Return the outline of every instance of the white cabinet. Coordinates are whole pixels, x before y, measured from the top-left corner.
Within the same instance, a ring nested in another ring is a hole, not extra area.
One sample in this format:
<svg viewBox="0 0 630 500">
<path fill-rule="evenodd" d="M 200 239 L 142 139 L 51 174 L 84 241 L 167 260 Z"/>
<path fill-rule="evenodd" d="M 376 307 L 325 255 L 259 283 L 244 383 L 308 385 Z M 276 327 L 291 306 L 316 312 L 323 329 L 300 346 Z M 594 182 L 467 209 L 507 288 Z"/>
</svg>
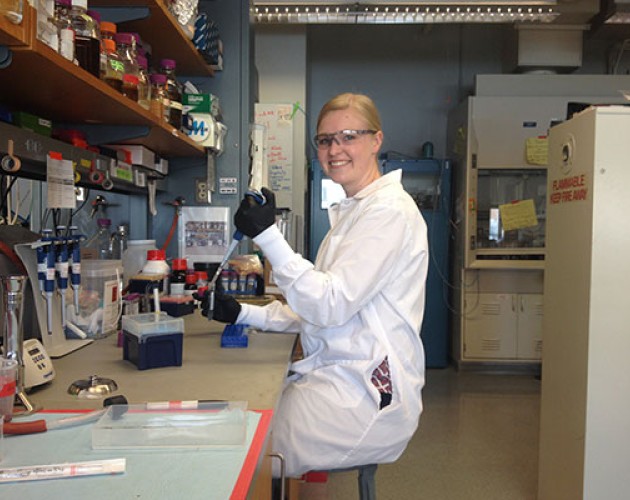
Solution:
<svg viewBox="0 0 630 500">
<path fill-rule="evenodd" d="M 465 294 L 465 336 L 463 340 L 463 360 L 540 360 L 542 351 L 542 322 L 543 294 L 491 293 L 476 293 L 470 292 Z"/>
</svg>

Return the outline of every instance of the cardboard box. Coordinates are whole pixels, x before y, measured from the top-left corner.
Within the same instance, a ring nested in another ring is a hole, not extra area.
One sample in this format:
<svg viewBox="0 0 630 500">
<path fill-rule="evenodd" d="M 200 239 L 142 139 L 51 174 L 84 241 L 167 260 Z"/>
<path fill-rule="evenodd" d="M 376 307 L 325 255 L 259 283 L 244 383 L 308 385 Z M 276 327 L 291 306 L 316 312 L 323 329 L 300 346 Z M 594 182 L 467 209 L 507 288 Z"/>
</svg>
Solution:
<svg viewBox="0 0 630 500">
<path fill-rule="evenodd" d="M 26 112 L 20 111 L 13 113 L 14 124 L 22 128 L 45 136 L 50 137 L 52 133 L 52 121 L 44 119 Z"/>
<path fill-rule="evenodd" d="M 125 162 L 135 165 L 143 166 L 150 169 L 155 169 L 156 157 L 154 152 L 144 146 L 138 145 L 124 145 L 110 144 L 110 145 L 105 146 L 115 150 L 124 152 L 126 157 L 124 159 Z"/>
<path fill-rule="evenodd" d="M 212 94 L 207 94 L 203 93 L 197 94 L 188 94 L 184 93 L 182 99 L 183 109 L 184 113 L 201 113 L 210 114 L 216 117 L 219 113 L 219 101 L 218 97 Z"/>
</svg>

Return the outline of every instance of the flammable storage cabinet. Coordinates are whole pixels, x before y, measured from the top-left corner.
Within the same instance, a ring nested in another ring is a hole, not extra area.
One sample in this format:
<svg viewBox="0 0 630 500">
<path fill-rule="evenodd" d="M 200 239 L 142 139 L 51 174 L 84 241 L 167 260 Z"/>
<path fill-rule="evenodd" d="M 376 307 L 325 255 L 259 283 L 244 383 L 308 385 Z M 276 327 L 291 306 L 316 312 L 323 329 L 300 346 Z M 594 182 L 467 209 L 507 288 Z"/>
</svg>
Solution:
<svg viewBox="0 0 630 500">
<path fill-rule="evenodd" d="M 476 94 L 463 101 L 449 116 L 447 153 L 453 160 L 454 190 L 453 220 L 454 243 L 452 266 L 452 355 L 458 366 L 509 369 L 538 369 L 542 358 L 543 284 L 545 261 L 547 168 L 548 158 L 548 130 L 552 124 L 564 121 L 573 109 L 595 102 L 624 102 L 619 89 L 630 83 L 627 77 L 602 77 L 573 78 L 569 75 L 482 75 L 477 77 Z"/>
<path fill-rule="evenodd" d="M 431 368 L 442 368 L 447 366 L 449 361 L 449 331 L 448 304 L 449 282 L 449 224 L 451 201 L 451 167 L 449 161 L 436 159 L 424 160 L 383 160 L 381 164 L 383 173 L 399 169 L 403 169 L 402 184 L 415 200 L 426 222 L 430 256 L 426 287 L 426 304 L 421 334 L 426 356 L 426 367 Z M 326 209 L 329 205 L 345 196 L 342 188 L 325 176 L 318 161 L 313 159 L 311 171 L 310 236 L 309 241 L 310 259 L 314 260 L 319 246 L 330 226 Z"/>
<path fill-rule="evenodd" d="M 551 130 L 547 204 L 547 259 L 544 289 L 544 320 L 545 346 L 543 358 L 539 459 L 539 500 L 561 499 L 614 500 L 627 499 L 630 488 L 628 469 L 630 462 L 630 326 L 630 296 L 627 279 L 630 274 L 630 224 L 626 221 L 630 208 L 630 169 L 627 162 L 630 157 L 630 108 L 618 106 L 592 107 Z"/>
</svg>

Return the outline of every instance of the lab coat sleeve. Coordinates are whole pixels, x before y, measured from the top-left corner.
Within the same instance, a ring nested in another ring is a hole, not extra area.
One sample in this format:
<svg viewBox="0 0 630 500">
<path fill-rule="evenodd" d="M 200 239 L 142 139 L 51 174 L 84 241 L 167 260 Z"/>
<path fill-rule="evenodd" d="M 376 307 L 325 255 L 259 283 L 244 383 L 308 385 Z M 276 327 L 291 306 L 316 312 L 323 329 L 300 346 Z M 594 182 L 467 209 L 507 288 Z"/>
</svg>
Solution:
<svg viewBox="0 0 630 500">
<path fill-rule="evenodd" d="M 282 289 L 288 304 L 304 321 L 323 327 L 342 325 L 395 278 L 394 269 L 400 269 L 400 263 L 407 262 L 410 255 L 418 253 L 417 238 L 411 237 L 413 230 L 408 224 L 408 220 L 398 208 L 385 203 L 376 203 L 366 207 L 347 233 L 339 236 L 334 248 L 334 256 L 325 271 L 316 271 L 311 264 L 293 251 L 277 229 L 269 228 L 255 239 L 272 265 L 276 284 Z"/>
<path fill-rule="evenodd" d="M 283 304 L 279 301 L 275 301 L 265 306 L 259 306 L 248 304 L 242 304 L 240 313 L 237 320 L 237 324 L 244 324 L 267 331 L 280 332 L 296 333 L 300 331 L 300 319 L 287 305 Z"/>
</svg>

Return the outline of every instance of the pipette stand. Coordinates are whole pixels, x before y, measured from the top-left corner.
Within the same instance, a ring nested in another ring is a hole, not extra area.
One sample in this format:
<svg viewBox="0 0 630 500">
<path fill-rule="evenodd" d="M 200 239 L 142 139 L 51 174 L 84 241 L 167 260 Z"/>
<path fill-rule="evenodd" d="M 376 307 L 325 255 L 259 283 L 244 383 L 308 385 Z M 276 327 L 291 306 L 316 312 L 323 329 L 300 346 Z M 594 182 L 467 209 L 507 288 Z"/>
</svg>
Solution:
<svg viewBox="0 0 630 500">
<path fill-rule="evenodd" d="M 47 308 L 46 301 L 40 292 L 38 284 L 37 261 L 36 248 L 37 242 L 32 243 L 20 244 L 15 245 L 15 250 L 25 266 L 27 270 L 33 292 L 35 307 L 43 345 L 50 358 L 60 358 L 93 342 L 93 339 L 67 339 L 61 322 L 61 300 L 57 291 L 53 292 L 52 307 L 52 332 L 48 333 Z M 72 304 L 72 289 L 69 285 L 66 297 L 66 304 Z"/>
</svg>

